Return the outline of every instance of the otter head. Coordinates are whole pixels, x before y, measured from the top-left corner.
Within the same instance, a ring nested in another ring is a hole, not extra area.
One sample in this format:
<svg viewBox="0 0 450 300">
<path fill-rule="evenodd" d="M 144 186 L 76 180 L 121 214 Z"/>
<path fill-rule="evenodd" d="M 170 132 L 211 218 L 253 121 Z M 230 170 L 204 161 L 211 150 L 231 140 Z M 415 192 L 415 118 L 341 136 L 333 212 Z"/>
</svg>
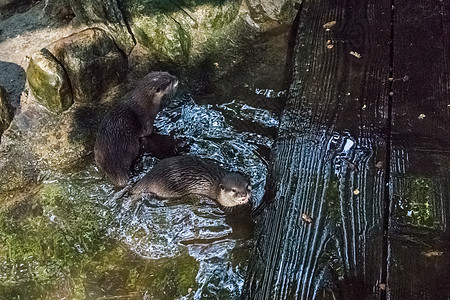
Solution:
<svg viewBox="0 0 450 300">
<path fill-rule="evenodd" d="M 174 94 L 176 90 L 178 85 L 178 81 L 177 77 L 172 75 L 167 72 L 151 72 L 144 77 L 141 82 L 140 85 L 144 87 L 148 97 L 150 97 L 155 102 L 159 103 L 164 96 L 167 95 Z"/>
<path fill-rule="evenodd" d="M 237 173 L 229 173 L 223 177 L 219 184 L 218 191 L 217 199 L 220 204 L 225 207 L 230 207 L 245 204 L 250 200 L 251 196 L 251 187 L 249 179 Z"/>
</svg>

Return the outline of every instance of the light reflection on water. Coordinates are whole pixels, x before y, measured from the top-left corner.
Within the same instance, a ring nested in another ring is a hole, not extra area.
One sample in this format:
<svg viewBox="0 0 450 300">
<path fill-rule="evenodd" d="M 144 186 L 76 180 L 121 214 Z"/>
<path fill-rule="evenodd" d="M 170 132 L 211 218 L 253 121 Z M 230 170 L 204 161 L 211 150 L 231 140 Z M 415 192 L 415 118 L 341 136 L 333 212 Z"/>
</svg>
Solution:
<svg viewBox="0 0 450 300">
<path fill-rule="evenodd" d="M 157 117 L 155 124 L 156 131 L 162 134 L 173 135 L 178 138 L 183 138 L 191 144 L 190 154 L 215 160 L 231 171 L 237 171 L 250 176 L 253 189 L 254 204 L 258 206 L 264 192 L 265 180 L 267 172 L 267 157 L 260 153 L 259 148 L 271 149 L 274 137 L 262 135 L 267 129 L 278 127 L 278 120 L 273 112 L 248 106 L 234 101 L 220 105 L 197 105 L 191 97 L 187 96 L 183 99 L 179 99 L 170 107 L 165 108 Z M 252 129 L 263 131 L 260 133 L 251 132 Z M 236 119 L 243 121 L 238 127 Z"/>
<path fill-rule="evenodd" d="M 191 240 L 199 241 L 203 240 L 224 238 L 232 232 L 231 227 L 225 223 L 224 213 L 211 201 L 199 199 L 199 203 L 189 203 L 179 200 L 163 201 L 146 197 L 144 201 L 132 204 L 130 200 L 127 199 L 113 208 L 116 212 L 116 226 L 110 229 L 109 233 L 128 244 L 133 251 L 143 257 L 151 259 L 157 259 L 167 257 L 172 257 L 181 253 L 182 249 L 186 247 L 183 243 Z"/>
<path fill-rule="evenodd" d="M 92 160 L 74 170 L 46 174 L 42 184 L 31 197 L 2 215 L 0 233 L 0 298 L 11 299 L 102 299 L 120 297 L 128 299 L 237 299 L 242 289 L 252 243 L 253 223 L 248 210 L 224 212 L 211 200 L 202 198 L 190 198 L 167 201 L 159 201 L 146 196 L 133 203 L 129 195 L 114 191 L 111 185 L 96 168 Z M 270 149 L 273 137 L 265 133 L 266 129 L 274 130 L 278 123 L 270 112 L 234 102 L 219 105 L 198 105 L 188 96 L 166 108 L 158 117 L 155 124 L 158 132 L 186 139 L 191 146 L 190 154 L 214 159 L 228 169 L 241 172 L 250 176 L 253 184 L 253 206 L 258 205 L 263 194 L 267 170 L 267 153 L 260 149 Z M 136 181 L 156 163 L 156 158 L 146 155 L 139 162 L 132 181 Z"/>
<path fill-rule="evenodd" d="M 157 200 L 145 195 L 135 203 L 126 195 L 119 202 L 110 201 L 109 206 L 115 213 L 115 224 L 109 230 L 109 234 L 127 245 L 134 252 L 145 259 L 158 259 L 189 255 L 199 264 L 196 279 L 197 288 L 191 290 L 186 299 L 201 299 L 207 297 L 219 299 L 234 299 L 238 297 L 243 286 L 247 262 L 248 251 L 252 229 L 238 227 L 249 227 L 250 213 L 243 215 L 244 220 L 229 221 L 226 215 L 213 201 L 203 198 L 190 198 L 166 201 Z M 253 206 L 258 206 L 263 195 L 267 171 L 267 157 L 258 152 L 259 147 L 271 148 L 273 137 L 249 131 L 254 123 L 260 128 L 276 128 L 279 122 L 271 112 L 234 102 L 219 105 L 197 105 L 190 96 L 176 101 L 160 113 L 155 121 L 155 131 L 159 133 L 185 139 L 190 145 L 190 154 L 215 160 L 228 170 L 242 172 L 251 177 Z M 156 163 L 156 159 L 145 155 L 139 163 L 138 169 L 143 170 L 132 180 L 137 180 Z M 233 127 L 236 119 L 242 121 L 243 127 Z M 236 232 L 248 232 L 243 236 L 232 234 Z M 235 251 L 243 253 L 233 255 Z"/>
</svg>

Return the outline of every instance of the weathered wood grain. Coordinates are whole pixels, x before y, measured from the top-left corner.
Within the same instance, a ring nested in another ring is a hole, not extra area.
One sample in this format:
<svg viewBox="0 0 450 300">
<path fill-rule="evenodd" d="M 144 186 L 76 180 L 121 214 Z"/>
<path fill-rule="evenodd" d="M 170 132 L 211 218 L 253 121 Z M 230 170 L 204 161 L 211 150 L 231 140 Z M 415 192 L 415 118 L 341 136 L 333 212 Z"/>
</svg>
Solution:
<svg viewBox="0 0 450 300">
<path fill-rule="evenodd" d="M 450 41 L 450 1 L 431 0 L 427 1 L 415 1 L 397 0 L 395 4 L 393 31 L 393 61 L 394 73 L 392 110 L 393 114 L 392 137 L 390 197 L 392 203 L 389 233 L 389 254 L 387 296 L 391 299 L 448 299 L 450 295 L 450 236 L 449 229 L 450 209 L 450 140 L 449 136 L 450 124 L 450 81 L 449 77 Z"/>
<path fill-rule="evenodd" d="M 387 132 L 390 61 L 390 1 L 333 1 L 303 1 L 296 45 L 293 78 L 287 105 L 283 114 L 277 142 L 272 157 L 271 184 L 266 201 L 272 201 L 257 219 L 257 237 L 255 254 L 250 264 L 244 292 L 244 299 L 366 299 L 379 297 L 379 279 L 383 268 L 382 247 L 386 157 L 385 153 Z M 329 31 L 322 26 L 331 21 L 337 22 Z"/>
</svg>

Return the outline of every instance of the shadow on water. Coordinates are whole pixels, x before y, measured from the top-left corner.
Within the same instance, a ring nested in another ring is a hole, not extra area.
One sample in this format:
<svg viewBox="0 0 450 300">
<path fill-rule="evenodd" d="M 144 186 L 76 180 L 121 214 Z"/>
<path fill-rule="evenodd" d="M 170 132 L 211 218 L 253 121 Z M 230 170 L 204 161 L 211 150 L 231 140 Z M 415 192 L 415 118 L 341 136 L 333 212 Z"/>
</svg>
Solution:
<svg viewBox="0 0 450 300">
<path fill-rule="evenodd" d="M 16 64 L 8 62 L 0 61 L 0 83 L 7 91 L 10 96 L 11 105 L 15 108 L 19 107 L 20 102 L 20 98 L 23 91 L 26 79 L 26 74 L 23 68 Z"/>
</svg>

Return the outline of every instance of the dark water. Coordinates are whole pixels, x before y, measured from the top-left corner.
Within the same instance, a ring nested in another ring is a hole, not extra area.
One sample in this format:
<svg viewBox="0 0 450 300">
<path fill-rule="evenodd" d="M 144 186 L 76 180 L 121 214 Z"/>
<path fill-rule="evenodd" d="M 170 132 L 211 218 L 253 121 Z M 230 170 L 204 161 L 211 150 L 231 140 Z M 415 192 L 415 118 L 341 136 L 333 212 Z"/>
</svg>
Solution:
<svg viewBox="0 0 450 300">
<path fill-rule="evenodd" d="M 0 213 L 0 299 L 237 299 L 241 292 L 252 244 L 253 224 L 249 210 L 226 212 L 221 210 L 210 199 L 190 198 L 168 201 L 160 201 L 145 196 L 134 201 L 126 194 L 121 196 L 101 175 L 89 158 L 85 166 L 59 174 L 47 174 L 40 187 L 13 206 Z M 253 187 L 253 205 L 257 207 L 263 195 L 267 171 L 267 161 L 274 137 L 263 133 L 274 132 L 279 123 L 274 112 L 242 104 L 238 99 L 220 105 L 198 104 L 188 95 L 176 99 L 160 113 L 155 123 L 156 130 L 161 134 L 170 134 L 186 140 L 190 145 L 190 154 L 214 159 L 228 169 L 242 172 L 250 176 Z M 138 180 L 157 160 L 147 154 L 137 164 L 132 181 Z"/>
</svg>

